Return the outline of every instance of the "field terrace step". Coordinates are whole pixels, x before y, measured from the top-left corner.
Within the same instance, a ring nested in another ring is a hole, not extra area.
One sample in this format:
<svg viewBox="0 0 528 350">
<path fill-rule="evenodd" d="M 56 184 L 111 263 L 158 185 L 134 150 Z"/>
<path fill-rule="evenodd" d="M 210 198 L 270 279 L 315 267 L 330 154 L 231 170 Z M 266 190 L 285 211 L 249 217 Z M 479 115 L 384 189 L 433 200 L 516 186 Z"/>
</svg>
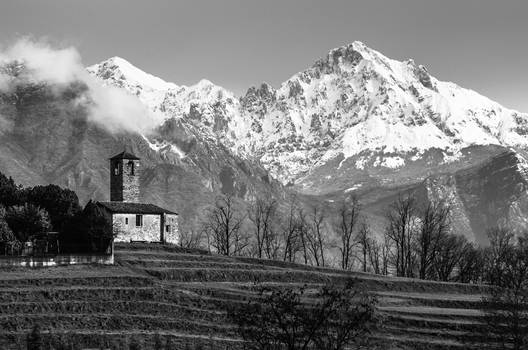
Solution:
<svg viewBox="0 0 528 350">
<path fill-rule="evenodd" d="M 405 305 L 410 306 L 419 305 L 437 307 L 466 308 L 478 307 L 482 300 L 483 294 L 460 294 L 438 293 L 409 293 L 393 292 L 379 291 L 374 293 L 383 305 Z"/>
<path fill-rule="evenodd" d="M 71 314 L 53 313 L 40 314 L 5 315 L 0 315 L 0 328 L 1 332 L 6 333 L 15 332 L 21 329 L 31 329 L 35 323 L 41 324 L 43 330 L 58 329 L 106 329 L 110 331 L 129 330 L 148 330 L 154 332 L 164 330 L 175 330 L 193 332 L 203 334 L 220 334 L 232 336 L 236 336 L 236 331 L 235 326 L 214 321 L 210 322 L 204 319 L 191 319 L 153 315 L 139 315 L 124 313 L 100 313 L 96 314 L 88 313 Z"/>
<path fill-rule="evenodd" d="M 109 287 L 101 286 L 94 287 L 92 286 L 75 286 L 71 287 L 57 286 L 38 286 L 36 287 L 26 287 L 20 288 L 0 289 L 0 302 L 10 302 L 14 301 L 33 302 L 42 302 L 60 300 L 79 300 L 83 301 L 100 300 L 127 299 L 142 299 L 149 300 L 153 299 L 166 300 L 179 300 L 179 294 L 176 296 L 174 291 L 166 290 L 151 286 L 146 287 L 142 286 L 125 287 L 121 286 L 118 287 L 114 286 Z"/>
<path fill-rule="evenodd" d="M 114 266 L 104 267 L 92 265 L 86 266 L 75 266 L 47 268 L 21 269 L 0 269 L 0 289 L 13 288 L 19 288 L 29 286 L 33 287 L 83 286 L 102 286 L 106 287 L 119 286 L 147 286 L 153 284 L 153 278 L 145 275 L 141 275 L 136 272 Z"/>
<path fill-rule="evenodd" d="M 221 262 L 236 262 L 237 260 L 232 257 L 223 256 L 219 255 L 206 255 L 184 254 L 176 254 L 164 252 L 146 251 L 116 251 L 115 254 L 116 262 L 120 263 L 125 262 L 144 259 L 147 260 L 174 260 L 179 261 L 183 260 L 188 261 L 193 261 L 200 262 L 198 261 Z"/>
<path fill-rule="evenodd" d="M 449 308 L 428 307 L 424 306 L 379 306 L 378 309 L 384 312 L 395 313 L 407 315 L 433 315 L 437 317 L 465 318 L 470 318 L 483 317 L 484 315 L 482 311 L 477 309 Z"/>
<path fill-rule="evenodd" d="M 410 327 L 400 327 L 387 325 L 383 327 L 383 332 L 375 332 L 383 337 L 385 335 L 412 337 L 414 336 L 417 340 L 425 337 L 430 339 L 445 340 L 450 340 L 470 345 L 478 344 L 484 340 L 485 338 L 487 343 L 498 341 L 498 338 L 491 334 L 485 329 L 482 329 L 482 332 L 474 331 L 469 332 L 467 331 L 453 330 L 442 328 L 431 329 Z"/>
<path fill-rule="evenodd" d="M 481 295 L 474 299 L 454 299 L 442 298 L 442 295 L 436 295 L 433 297 L 427 297 L 425 294 L 424 297 L 414 297 L 408 298 L 397 296 L 399 297 L 395 297 L 376 294 L 379 306 L 391 306 L 404 307 L 423 306 L 440 308 L 463 309 L 479 309 L 482 300 Z"/>
<path fill-rule="evenodd" d="M 67 301 L 43 302 L 22 302 L 0 303 L 0 316 L 14 316 L 28 314 L 36 315 L 34 314 L 60 313 L 69 314 L 106 313 L 110 310 L 117 313 L 136 315 L 157 315 L 170 317 L 174 316 L 188 318 L 205 318 L 212 322 L 225 321 L 226 317 L 226 311 L 211 308 L 197 307 L 190 305 L 184 305 L 177 303 L 172 303 L 153 301 L 139 300 L 132 300 L 85 301 L 69 300 Z"/>
<path fill-rule="evenodd" d="M 131 338 L 141 338 L 145 346 L 153 346 L 157 337 L 166 345 L 169 338 L 175 349 L 194 349 L 199 343 L 208 348 L 213 344 L 215 349 L 232 349 L 230 350 L 242 349 L 242 340 L 237 338 L 220 335 L 210 334 L 202 334 L 169 330 L 159 330 L 155 331 L 143 330 L 128 330 L 110 331 L 106 329 L 93 329 L 89 330 L 79 329 L 55 329 L 51 333 L 54 337 L 59 337 L 65 339 L 75 339 L 77 344 L 83 344 L 87 347 L 97 349 L 101 348 L 114 347 L 120 349 L 125 349 Z M 4 345 L 1 350 L 19 350 L 19 346 L 11 346 L 13 343 L 18 342 L 23 344 L 28 333 L 32 329 L 25 329 L 17 332 L 5 333 L 0 333 L 0 345 Z M 45 330 L 42 333 L 44 339 L 50 335 L 49 331 Z"/>
<path fill-rule="evenodd" d="M 328 283 L 339 279 L 342 276 L 337 274 L 332 275 L 317 273 L 318 272 L 284 270 L 278 271 L 262 269 L 244 270 L 240 270 L 224 268 L 211 268 L 207 269 L 197 268 L 147 268 L 146 271 L 151 275 L 158 278 L 163 279 L 179 281 L 200 281 L 207 282 L 211 281 L 258 282 L 261 280 L 287 283 L 290 282 L 313 282 Z M 343 277 L 343 282 L 347 279 Z"/>
<path fill-rule="evenodd" d="M 177 248 L 158 248 L 153 245 L 134 245 L 134 249 L 122 249 L 128 245 L 118 245 L 115 267 L 86 266 L 80 267 L 61 267 L 46 269 L 19 269 L 0 271 L 0 344 L 12 337 L 25 337 L 26 332 L 37 322 L 55 333 L 75 333 L 81 344 L 91 344 L 98 339 L 110 340 L 123 339 L 135 334 L 152 343 L 154 334 L 159 333 L 172 339 L 184 349 L 183 344 L 193 344 L 198 340 L 206 344 L 228 344 L 233 350 L 239 342 L 234 327 L 227 318 L 226 312 L 231 306 L 259 298 L 259 288 L 283 289 L 293 287 L 304 287 L 309 298 L 322 286 L 328 283 L 355 281 L 358 286 L 375 294 L 379 302 L 379 314 L 384 320 L 385 327 L 373 334 L 383 349 L 390 349 L 392 343 L 396 348 L 423 349 L 464 349 L 464 340 L 475 340 L 482 328 L 482 317 L 478 315 L 478 304 L 487 287 L 452 283 L 444 283 L 380 276 L 362 273 L 249 258 L 217 256 L 195 251 L 185 253 Z"/>
<path fill-rule="evenodd" d="M 375 336 L 377 339 L 382 341 L 380 349 L 398 349 L 437 350 L 457 350 L 478 349 L 482 349 L 482 344 L 469 344 L 463 341 L 459 341 L 452 339 L 439 339 L 435 337 L 430 337 L 424 336 L 418 337 L 411 335 L 403 335 L 381 334 Z"/>
<path fill-rule="evenodd" d="M 445 329 L 471 332 L 479 330 L 485 325 L 482 321 L 468 318 L 456 317 L 451 318 L 441 317 L 437 317 L 429 315 L 408 315 L 393 313 L 384 313 L 383 316 L 386 325 L 402 327 L 410 327 L 428 329 Z"/>
<path fill-rule="evenodd" d="M 228 262 L 220 261 L 216 262 L 210 261 L 191 261 L 167 259 L 133 259 L 126 262 L 133 266 L 138 266 L 148 268 L 198 268 L 202 269 L 223 268 L 233 270 L 252 270 L 256 269 L 263 270 L 270 270 L 281 271 L 285 268 L 269 266 L 260 266 L 238 262 L 226 261 Z"/>
<path fill-rule="evenodd" d="M 240 298 L 233 298 L 233 302 L 226 298 L 212 298 L 200 295 L 191 291 L 182 291 L 153 287 L 146 287 L 134 288 L 129 287 L 125 288 L 111 288 L 107 289 L 101 288 L 73 289 L 68 288 L 60 290 L 47 289 L 43 290 L 21 290 L 23 291 L 4 293 L 0 292 L 0 303 L 32 303 L 69 302 L 79 302 L 88 304 L 94 302 L 99 302 L 103 303 L 118 300 L 149 303 L 153 302 L 166 303 L 170 303 L 184 307 L 190 307 L 202 309 L 206 312 L 210 310 L 224 310 L 226 306 L 240 300 Z"/>
</svg>

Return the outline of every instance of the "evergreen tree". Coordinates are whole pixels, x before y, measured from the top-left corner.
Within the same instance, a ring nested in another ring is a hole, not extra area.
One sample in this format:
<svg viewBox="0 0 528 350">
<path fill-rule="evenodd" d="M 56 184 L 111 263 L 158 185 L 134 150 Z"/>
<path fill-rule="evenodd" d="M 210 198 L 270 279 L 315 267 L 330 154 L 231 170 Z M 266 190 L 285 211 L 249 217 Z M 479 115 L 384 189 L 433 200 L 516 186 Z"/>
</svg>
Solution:
<svg viewBox="0 0 528 350">
<path fill-rule="evenodd" d="M 9 226 L 13 231 L 17 239 L 22 242 L 26 242 L 33 236 L 48 231 L 51 227 L 51 225 L 47 211 L 31 204 L 26 204 L 19 206 L 15 206 L 8 208 L 5 217 Z"/>
<path fill-rule="evenodd" d="M 44 186 L 37 186 L 25 190 L 25 198 L 28 202 L 45 209 L 48 213 L 54 230 L 58 231 L 62 231 L 67 223 L 68 220 L 81 211 L 78 198 L 75 192 L 68 189 L 64 189 L 56 185 L 51 184 Z"/>
</svg>

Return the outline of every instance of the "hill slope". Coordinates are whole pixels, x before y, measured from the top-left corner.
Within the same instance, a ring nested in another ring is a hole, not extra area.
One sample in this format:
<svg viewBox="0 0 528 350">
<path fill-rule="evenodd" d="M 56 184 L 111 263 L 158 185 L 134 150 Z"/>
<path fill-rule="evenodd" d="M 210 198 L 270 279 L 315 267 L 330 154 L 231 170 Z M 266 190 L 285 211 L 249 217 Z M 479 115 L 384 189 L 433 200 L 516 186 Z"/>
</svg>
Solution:
<svg viewBox="0 0 528 350">
<path fill-rule="evenodd" d="M 385 277 L 264 260 L 186 253 L 176 248 L 150 247 L 146 245 L 120 245 L 116 253 L 117 266 L 77 266 L 42 269 L 11 269 L 0 274 L 0 343 L 3 349 L 18 349 L 13 344 L 22 338 L 37 321 L 44 330 L 73 339 L 75 343 L 93 347 L 121 343 L 126 339 L 139 338 L 152 345 L 155 334 L 161 334 L 164 339 L 171 338 L 177 349 L 185 349 L 188 344 L 212 344 L 214 348 L 238 349 L 240 344 L 235 329 L 224 312 L 229 304 L 243 302 L 256 296 L 255 281 L 278 288 L 307 285 L 308 291 L 330 282 L 336 283 L 353 277 L 365 288 L 379 296 L 379 311 L 385 320 L 384 327 L 372 335 L 373 341 L 383 349 L 466 349 L 485 340 L 479 332 L 482 314 L 477 310 L 481 292 L 479 286 Z"/>
</svg>

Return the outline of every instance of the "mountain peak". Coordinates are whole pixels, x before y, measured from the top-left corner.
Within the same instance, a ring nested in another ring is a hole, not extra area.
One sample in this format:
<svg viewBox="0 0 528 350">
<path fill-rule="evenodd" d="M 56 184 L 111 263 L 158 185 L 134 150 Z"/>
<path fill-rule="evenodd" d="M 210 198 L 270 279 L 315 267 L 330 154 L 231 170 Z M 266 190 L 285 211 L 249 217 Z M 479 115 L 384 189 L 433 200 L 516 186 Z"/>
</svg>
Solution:
<svg viewBox="0 0 528 350">
<path fill-rule="evenodd" d="M 335 48 L 329 51 L 327 55 L 317 61 L 312 68 L 324 73 L 340 72 L 343 65 L 349 65 L 354 66 L 364 59 L 378 62 L 384 58 L 386 58 L 360 41 L 354 41 L 352 43 Z"/>
<path fill-rule="evenodd" d="M 204 78 L 199 81 L 199 82 L 194 85 L 195 86 L 199 88 L 204 88 L 210 86 L 212 86 L 216 85 L 209 80 Z"/>
<path fill-rule="evenodd" d="M 88 71 L 93 74 L 104 80 L 112 80 L 124 82 L 126 81 L 129 84 L 140 85 L 155 90 L 166 90 L 172 88 L 177 88 L 178 86 L 174 84 L 147 73 L 135 66 L 125 59 L 118 56 L 115 56 L 87 68 Z"/>
<path fill-rule="evenodd" d="M 120 67 L 128 67 L 132 69 L 138 69 L 138 68 L 134 66 L 127 60 L 119 56 L 114 56 L 102 62 L 108 62 Z"/>
</svg>

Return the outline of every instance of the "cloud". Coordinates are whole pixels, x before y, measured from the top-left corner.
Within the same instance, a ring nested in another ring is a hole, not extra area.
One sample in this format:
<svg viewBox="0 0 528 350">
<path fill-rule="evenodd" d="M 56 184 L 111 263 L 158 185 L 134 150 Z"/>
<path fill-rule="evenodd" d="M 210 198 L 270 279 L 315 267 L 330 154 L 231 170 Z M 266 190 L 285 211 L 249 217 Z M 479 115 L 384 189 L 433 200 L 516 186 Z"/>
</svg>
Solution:
<svg viewBox="0 0 528 350">
<path fill-rule="evenodd" d="M 44 41 L 38 41 L 28 38 L 22 38 L 13 44 L 4 49 L 0 49 L 0 91 L 7 92 L 19 84 L 36 83 L 47 83 L 53 91 L 67 88 L 69 84 L 81 82 L 88 87 L 75 102 L 86 108 L 89 120 L 101 126 L 114 133 L 126 131 L 148 134 L 156 127 L 159 116 L 148 110 L 137 98 L 118 88 L 103 85 L 101 81 L 89 74 L 82 63 L 81 57 L 76 48 L 72 47 L 57 48 Z M 23 63 L 24 69 L 17 72 L 16 66 Z M 2 68 L 12 64 L 11 71 Z"/>
<path fill-rule="evenodd" d="M 50 83 L 65 84 L 81 79 L 85 73 L 81 62 L 81 58 L 78 52 L 75 48 L 71 47 L 56 49 L 51 48 L 50 45 L 44 42 L 33 41 L 27 37 L 19 40 L 2 53 L 0 53 L 0 57 L 4 61 L 16 61 L 23 62 L 33 75 L 33 78 L 38 81 L 45 81 Z"/>
<path fill-rule="evenodd" d="M 89 88 L 92 103 L 88 104 L 91 120 L 106 127 L 110 132 L 118 132 L 124 130 L 146 134 L 150 134 L 158 124 L 159 117 L 160 116 L 150 111 L 135 97 L 118 88 L 109 86 L 103 86 L 94 78 L 90 76 Z"/>
</svg>

